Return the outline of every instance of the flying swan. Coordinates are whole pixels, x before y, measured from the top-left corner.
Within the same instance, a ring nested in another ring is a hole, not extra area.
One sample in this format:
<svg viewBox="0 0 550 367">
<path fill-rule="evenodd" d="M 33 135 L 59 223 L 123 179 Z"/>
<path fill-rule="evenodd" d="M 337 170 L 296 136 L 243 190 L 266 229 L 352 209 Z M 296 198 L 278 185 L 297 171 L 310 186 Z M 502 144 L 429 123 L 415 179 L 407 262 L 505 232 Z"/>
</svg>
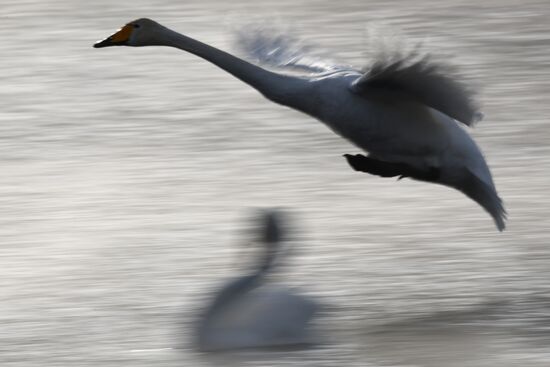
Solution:
<svg viewBox="0 0 550 367">
<path fill-rule="evenodd" d="M 256 269 L 249 274 L 230 281 L 219 290 L 199 320 L 196 332 L 197 347 L 203 351 L 218 351 L 247 348 L 296 347 L 314 344 L 308 325 L 318 308 L 316 303 L 283 287 L 266 284 L 265 277 L 273 267 L 280 250 L 281 241 L 284 234 L 281 228 L 280 213 L 269 211 L 261 215 L 261 226 L 258 241 L 263 246 Z"/>
<path fill-rule="evenodd" d="M 306 69 L 310 74 L 279 73 L 266 69 L 169 29 L 152 20 L 143 18 L 130 22 L 108 38 L 93 44 L 97 48 L 112 46 L 166 46 L 178 48 L 196 55 L 216 65 L 254 88 L 271 101 L 303 112 L 323 122 L 335 132 L 353 143 L 369 155 L 345 154 L 348 163 L 354 170 L 384 177 L 405 177 L 445 185 L 459 190 L 482 206 L 493 218 L 499 231 L 505 228 L 506 212 L 495 188 L 489 168 L 479 148 L 464 127 L 472 126 L 481 116 L 473 99 L 471 91 L 448 74 L 446 66 L 415 54 L 375 61 L 366 72 L 351 67 L 301 61 L 300 56 L 285 49 L 284 43 L 271 39 L 276 48 L 262 47 L 262 42 L 271 40 L 257 37 L 253 44 L 258 61 L 291 70 Z"/>
</svg>

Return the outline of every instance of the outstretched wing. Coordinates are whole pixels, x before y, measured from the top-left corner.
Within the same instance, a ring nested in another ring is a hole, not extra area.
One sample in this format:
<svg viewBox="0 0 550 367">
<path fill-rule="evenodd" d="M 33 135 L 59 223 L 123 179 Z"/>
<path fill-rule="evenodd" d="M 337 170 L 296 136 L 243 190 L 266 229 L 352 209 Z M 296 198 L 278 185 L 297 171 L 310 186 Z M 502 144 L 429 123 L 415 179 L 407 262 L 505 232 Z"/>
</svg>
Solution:
<svg viewBox="0 0 550 367">
<path fill-rule="evenodd" d="M 390 59 L 384 58 L 375 61 L 369 69 L 352 84 L 352 90 L 360 95 L 380 89 L 392 90 L 403 93 L 449 116 L 466 125 L 470 126 L 481 119 L 483 115 L 479 110 L 474 98 L 475 92 L 456 78 L 454 68 L 441 62 L 432 61 L 429 55 L 420 56 L 417 51 L 409 54 L 397 56 Z"/>
<path fill-rule="evenodd" d="M 440 61 L 433 61 L 429 54 L 422 54 L 416 50 L 407 54 L 394 53 L 391 58 L 378 56 L 365 73 L 354 82 L 351 89 L 358 94 L 366 94 L 381 89 L 391 90 L 402 93 L 453 118 L 466 125 L 471 126 L 483 117 L 474 98 L 476 92 L 459 80 L 453 67 Z M 317 74 L 345 70 L 358 71 L 351 66 L 334 62 L 323 52 L 288 33 L 276 29 L 256 26 L 247 26 L 236 32 L 236 45 L 251 61 L 275 68 Z"/>
<path fill-rule="evenodd" d="M 353 69 L 352 67 L 331 62 L 329 58 L 313 46 L 289 34 L 276 29 L 253 26 L 249 26 L 241 29 L 236 33 L 236 46 L 244 55 L 249 60 L 275 68 L 287 69 L 298 72 L 315 73 L 322 73 L 341 70 L 349 70 Z"/>
</svg>

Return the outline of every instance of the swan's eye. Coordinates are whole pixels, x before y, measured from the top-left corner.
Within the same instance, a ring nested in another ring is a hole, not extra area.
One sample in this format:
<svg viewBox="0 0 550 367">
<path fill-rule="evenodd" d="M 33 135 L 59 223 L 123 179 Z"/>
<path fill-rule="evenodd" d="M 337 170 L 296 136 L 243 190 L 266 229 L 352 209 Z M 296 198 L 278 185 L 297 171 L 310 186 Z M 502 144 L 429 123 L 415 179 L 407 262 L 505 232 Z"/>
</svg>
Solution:
<svg viewBox="0 0 550 367">
<path fill-rule="evenodd" d="M 135 28 L 140 28 L 140 25 L 138 24 L 133 24 L 131 25 Z"/>
</svg>

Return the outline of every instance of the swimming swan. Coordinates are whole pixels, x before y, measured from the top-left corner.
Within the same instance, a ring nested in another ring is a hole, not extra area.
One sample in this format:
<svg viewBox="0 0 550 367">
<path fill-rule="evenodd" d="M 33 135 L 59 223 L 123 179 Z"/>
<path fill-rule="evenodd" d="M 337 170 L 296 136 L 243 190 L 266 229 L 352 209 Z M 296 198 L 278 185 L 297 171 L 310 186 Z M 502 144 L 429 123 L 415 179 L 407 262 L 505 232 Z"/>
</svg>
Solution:
<svg viewBox="0 0 550 367">
<path fill-rule="evenodd" d="M 309 336 L 307 326 L 317 309 L 317 305 L 312 301 L 294 293 L 287 289 L 264 284 L 264 277 L 272 267 L 279 250 L 282 234 L 281 234 L 279 214 L 272 212 L 266 212 L 261 219 L 263 221 L 259 241 L 263 246 L 263 251 L 257 268 L 250 274 L 231 281 L 220 290 L 199 321 L 197 331 L 197 343 L 200 350 L 211 351 L 250 348 L 277 347 L 293 347 L 314 343 Z"/>
<path fill-rule="evenodd" d="M 459 190 L 482 206 L 493 218 L 500 232 L 505 228 L 506 212 L 495 188 L 490 171 L 480 150 L 462 125 L 470 126 L 482 115 L 477 110 L 470 91 L 445 73 L 445 65 L 409 55 L 395 60 L 378 60 L 365 72 L 344 66 L 308 65 L 312 73 L 306 76 L 277 73 L 263 68 L 169 29 L 149 19 L 139 19 L 129 23 L 109 37 L 94 44 L 96 48 L 111 46 L 170 46 L 192 53 L 216 65 L 256 89 L 268 99 L 301 111 L 322 121 L 334 131 L 368 153 L 368 155 L 344 155 L 351 167 L 355 170 L 385 177 L 404 177 L 446 185 Z M 268 49 L 258 50 L 264 59 L 285 55 L 284 50 L 279 47 L 275 53 Z M 290 60 L 278 66 L 301 67 L 294 55 L 286 55 Z"/>
</svg>

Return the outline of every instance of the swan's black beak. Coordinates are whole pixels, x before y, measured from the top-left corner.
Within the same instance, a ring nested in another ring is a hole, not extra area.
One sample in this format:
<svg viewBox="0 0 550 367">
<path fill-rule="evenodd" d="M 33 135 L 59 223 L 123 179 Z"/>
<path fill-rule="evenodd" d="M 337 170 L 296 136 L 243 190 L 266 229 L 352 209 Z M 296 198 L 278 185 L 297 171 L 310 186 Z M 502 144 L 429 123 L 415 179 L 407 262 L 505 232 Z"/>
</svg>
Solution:
<svg viewBox="0 0 550 367">
<path fill-rule="evenodd" d="M 97 42 L 92 46 L 95 48 L 100 48 L 112 46 L 117 45 L 117 44 L 113 42 L 112 37 L 109 37 L 105 39 Z M 120 45 L 119 43 L 118 45 Z"/>
<path fill-rule="evenodd" d="M 95 48 L 100 48 L 112 46 L 118 46 L 127 45 L 133 30 L 132 26 L 128 24 L 110 36 L 101 41 L 99 41 L 92 46 Z"/>
</svg>

